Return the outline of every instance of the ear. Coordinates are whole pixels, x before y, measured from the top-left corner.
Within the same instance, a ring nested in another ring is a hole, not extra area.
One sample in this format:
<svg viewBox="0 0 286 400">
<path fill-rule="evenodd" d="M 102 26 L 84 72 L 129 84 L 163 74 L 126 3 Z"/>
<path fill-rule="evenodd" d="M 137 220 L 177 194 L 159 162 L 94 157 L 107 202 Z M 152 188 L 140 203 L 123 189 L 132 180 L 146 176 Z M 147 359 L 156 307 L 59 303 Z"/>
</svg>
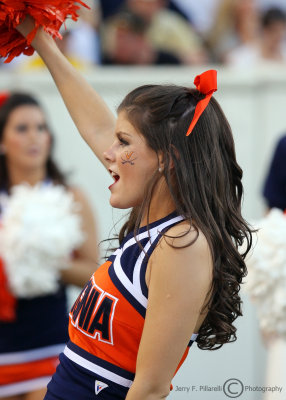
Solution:
<svg viewBox="0 0 286 400">
<path fill-rule="evenodd" d="M 169 168 L 171 171 L 174 167 L 174 158 L 175 156 L 177 160 L 180 157 L 178 149 L 173 145 L 171 145 L 171 147 L 170 151 L 166 154 L 165 155 L 162 151 L 158 152 L 158 166 L 159 172 L 162 172 L 164 169 L 167 156 L 169 159 Z"/>
<path fill-rule="evenodd" d="M 169 168 L 171 171 L 174 167 L 174 159 L 178 159 L 177 160 L 181 157 L 180 156 L 178 149 L 173 145 L 170 145 L 170 148 L 166 156 L 167 157 L 169 158 Z"/>
</svg>

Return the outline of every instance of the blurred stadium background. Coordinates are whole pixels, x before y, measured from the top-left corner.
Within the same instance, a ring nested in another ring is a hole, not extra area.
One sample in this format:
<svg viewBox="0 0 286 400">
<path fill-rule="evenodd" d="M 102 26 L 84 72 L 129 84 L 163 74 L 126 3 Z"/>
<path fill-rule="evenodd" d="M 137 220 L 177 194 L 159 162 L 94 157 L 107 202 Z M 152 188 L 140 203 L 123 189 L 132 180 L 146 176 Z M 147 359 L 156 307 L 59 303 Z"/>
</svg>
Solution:
<svg viewBox="0 0 286 400">
<path fill-rule="evenodd" d="M 103 97 L 114 112 L 125 94 L 137 86 L 148 83 L 172 83 L 192 86 L 194 77 L 208 68 L 218 69 L 218 90 L 215 96 L 220 103 L 230 123 L 234 134 L 238 160 L 243 169 L 245 192 L 243 210 L 245 218 L 252 221 L 262 216 L 266 208 L 260 192 L 276 141 L 286 130 L 286 4 L 285 0 L 172 0 L 117 0 L 103 1 L 89 0 L 92 11 L 81 10 L 81 19 L 76 23 L 67 23 L 67 30 L 62 32 L 64 40 L 58 44 L 71 62 L 82 71 L 86 78 Z M 20 57 L 9 64 L 0 63 L 0 90 L 21 90 L 31 92 L 39 98 L 48 113 L 56 140 L 55 156 L 59 164 L 70 176 L 70 182 L 83 188 L 90 198 L 99 224 L 98 228 L 100 240 L 110 237 L 117 231 L 116 224 L 127 212 L 110 209 L 108 187 L 112 180 L 77 133 L 53 82 L 36 54 L 31 58 Z M 201 351 L 193 345 L 187 360 L 174 380 L 174 389 L 169 398 L 173 400 L 202 399 L 222 400 L 225 396 L 223 392 L 200 390 L 200 386 L 222 386 L 225 381 L 231 378 L 239 379 L 244 385 L 263 386 L 265 372 L 266 352 L 260 337 L 254 307 L 244 294 L 244 317 L 238 320 L 238 339 L 235 343 L 224 346 L 220 351 L 210 352 Z M 239 398 L 249 400 L 262 400 L 261 391 L 254 390 L 243 393 Z M 196 390 L 188 393 L 176 391 L 176 386 L 191 387 L 196 384 Z M 103 245 L 100 254 L 105 255 Z M 115 224 L 115 231 L 109 230 Z"/>
</svg>

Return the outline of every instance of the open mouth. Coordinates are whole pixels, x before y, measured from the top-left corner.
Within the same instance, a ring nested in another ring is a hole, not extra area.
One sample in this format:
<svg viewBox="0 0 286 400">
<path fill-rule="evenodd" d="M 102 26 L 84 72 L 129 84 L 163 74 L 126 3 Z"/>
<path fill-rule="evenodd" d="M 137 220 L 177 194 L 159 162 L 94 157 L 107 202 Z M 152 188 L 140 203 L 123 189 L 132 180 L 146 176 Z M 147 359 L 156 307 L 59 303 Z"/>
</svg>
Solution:
<svg viewBox="0 0 286 400">
<path fill-rule="evenodd" d="M 109 171 L 114 180 L 114 183 L 108 187 L 110 188 L 118 182 L 120 178 L 120 176 L 114 172 L 110 170 Z"/>
</svg>

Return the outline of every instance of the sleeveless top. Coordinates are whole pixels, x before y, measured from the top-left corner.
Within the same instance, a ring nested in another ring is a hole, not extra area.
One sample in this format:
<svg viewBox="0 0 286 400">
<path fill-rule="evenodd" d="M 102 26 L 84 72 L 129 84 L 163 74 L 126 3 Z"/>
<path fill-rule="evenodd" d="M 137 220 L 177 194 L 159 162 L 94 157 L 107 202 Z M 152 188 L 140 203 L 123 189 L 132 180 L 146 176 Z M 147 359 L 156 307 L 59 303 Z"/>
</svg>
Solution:
<svg viewBox="0 0 286 400">
<path fill-rule="evenodd" d="M 145 315 L 148 302 L 148 289 L 145 282 L 145 276 L 148 260 L 160 238 L 164 232 L 184 219 L 175 212 L 145 227 L 141 227 L 135 239 L 133 231 L 127 235 L 120 246 L 109 258 L 105 263 L 98 268 L 86 285 L 77 299 L 70 312 L 69 332 L 70 340 L 65 349 L 64 354 L 70 361 L 82 369 L 120 385 L 129 388 L 134 381 L 137 355 L 144 324 Z M 193 334 L 177 370 L 186 357 L 190 346 L 196 340 L 197 334 Z M 139 240 L 142 249 L 138 244 Z"/>
<path fill-rule="evenodd" d="M 0 321 L 0 366 L 9 365 L 13 365 L 18 362 L 29 362 L 39 360 L 43 358 L 57 356 L 64 346 L 68 339 L 68 333 L 67 326 L 68 322 L 67 301 L 66 289 L 62 284 L 56 293 L 27 299 L 21 298 L 16 298 L 16 315 L 15 320 L 10 322 Z M 8 193 L 2 190 L 0 193 L 0 223 L 1 221 L 1 214 L 5 209 L 8 198 Z"/>
</svg>

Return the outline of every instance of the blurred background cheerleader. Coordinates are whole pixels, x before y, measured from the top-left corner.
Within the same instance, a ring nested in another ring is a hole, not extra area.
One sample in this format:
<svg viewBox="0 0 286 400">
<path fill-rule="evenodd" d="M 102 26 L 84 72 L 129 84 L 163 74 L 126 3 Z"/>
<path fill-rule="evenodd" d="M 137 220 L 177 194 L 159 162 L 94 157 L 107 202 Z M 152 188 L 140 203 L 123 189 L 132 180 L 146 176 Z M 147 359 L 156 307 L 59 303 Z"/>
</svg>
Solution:
<svg viewBox="0 0 286 400">
<path fill-rule="evenodd" d="M 62 350 L 67 339 L 68 322 L 66 285 L 71 284 L 82 287 L 97 267 L 98 253 L 95 244 L 97 240 L 93 214 L 86 198 L 78 188 L 70 187 L 51 156 L 53 140 L 43 109 L 35 98 L 25 92 L 1 95 L 0 116 L 0 222 L 4 226 L 4 216 L 13 195 L 13 187 L 27 183 L 32 191 L 35 187 L 61 188 L 61 192 L 56 195 L 66 203 L 72 196 L 72 202 L 77 205 L 76 212 L 80 225 L 82 240 L 75 239 L 75 243 L 82 243 L 72 252 L 73 256 L 66 260 L 66 265 L 59 266 L 60 282 L 36 296 L 32 295 L 39 292 L 22 288 L 26 294 L 24 297 L 18 296 L 11 288 L 4 256 L 0 253 L 0 295 L 1 299 L 0 322 L 0 399 L 21 400 L 39 400 L 43 398 L 47 384 L 57 365 L 58 355 Z M 38 218 L 42 225 L 40 231 L 44 232 L 49 221 L 43 222 L 45 217 Z M 64 240 L 75 234 L 67 231 Z M 39 275 L 44 266 L 38 265 Z M 59 204 L 55 207 L 61 208 L 63 204 Z M 26 255 L 30 249 L 24 249 Z M 37 250 L 31 249 L 35 255 Z"/>
<path fill-rule="evenodd" d="M 286 253 L 286 135 L 278 140 L 266 177 L 263 190 L 263 194 L 268 208 L 266 216 L 255 224 L 258 229 L 256 245 L 247 263 L 249 273 L 245 288 L 256 306 L 257 313 L 262 337 L 267 350 L 267 360 L 265 372 L 265 386 L 272 387 L 279 386 L 284 388 L 286 375 Z M 266 392 L 263 398 L 265 400 L 277 400 L 281 399 L 281 393 Z"/>
</svg>

